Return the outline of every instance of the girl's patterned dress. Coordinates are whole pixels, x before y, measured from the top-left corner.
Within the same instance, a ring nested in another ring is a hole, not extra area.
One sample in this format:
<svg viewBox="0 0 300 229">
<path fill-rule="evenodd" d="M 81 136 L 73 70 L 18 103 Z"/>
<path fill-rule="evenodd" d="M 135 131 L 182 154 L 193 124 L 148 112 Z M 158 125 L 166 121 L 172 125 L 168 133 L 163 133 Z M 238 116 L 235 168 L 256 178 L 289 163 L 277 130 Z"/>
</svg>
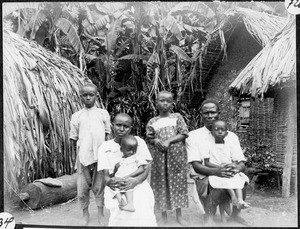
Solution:
<svg viewBox="0 0 300 229">
<path fill-rule="evenodd" d="M 150 144 L 148 146 L 153 158 L 153 161 L 151 171 L 151 186 L 154 192 L 156 209 L 160 211 L 173 210 L 179 208 L 188 208 L 187 172 L 187 156 L 184 141 L 171 144 L 166 152 L 159 151 L 154 145 Z M 148 123 L 146 128 L 148 140 L 156 138 L 164 141 L 178 134 L 188 135 L 188 130 L 183 118 L 179 113 L 173 113 L 166 117 L 162 118 L 158 116 L 151 119 Z"/>
</svg>

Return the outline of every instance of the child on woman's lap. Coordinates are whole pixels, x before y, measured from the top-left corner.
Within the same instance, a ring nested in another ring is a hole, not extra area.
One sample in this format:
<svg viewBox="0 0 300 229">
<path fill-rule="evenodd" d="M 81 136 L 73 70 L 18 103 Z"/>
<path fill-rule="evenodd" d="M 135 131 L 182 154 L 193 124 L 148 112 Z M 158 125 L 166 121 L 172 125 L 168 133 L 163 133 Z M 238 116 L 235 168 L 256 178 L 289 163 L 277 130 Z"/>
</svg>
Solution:
<svg viewBox="0 0 300 229">
<path fill-rule="evenodd" d="M 237 206 L 239 209 L 248 208 L 251 206 L 243 200 L 242 189 L 244 186 L 245 182 L 249 182 L 249 178 L 243 173 L 238 170 L 238 163 L 242 160 L 235 158 L 234 152 L 229 144 L 226 144 L 225 138 L 228 134 L 227 129 L 227 125 L 224 121 L 218 120 L 213 123 L 211 134 L 215 137 L 215 144 L 210 145 L 206 156 L 205 154 L 204 161 L 205 165 L 211 167 L 215 168 L 219 167 L 223 167 L 227 168 L 227 170 L 232 172 L 230 178 L 225 177 L 209 176 L 209 180 L 210 184 L 213 188 L 222 188 L 226 189 L 230 195 L 232 200 L 232 204 Z"/>
</svg>

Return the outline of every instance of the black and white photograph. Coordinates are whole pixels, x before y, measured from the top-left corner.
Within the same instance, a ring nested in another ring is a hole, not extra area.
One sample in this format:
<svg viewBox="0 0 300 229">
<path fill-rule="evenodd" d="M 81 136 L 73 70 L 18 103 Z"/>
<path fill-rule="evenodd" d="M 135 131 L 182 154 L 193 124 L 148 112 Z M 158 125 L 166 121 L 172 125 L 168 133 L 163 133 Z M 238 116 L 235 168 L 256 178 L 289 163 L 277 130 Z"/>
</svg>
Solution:
<svg viewBox="0 0 300 229">
<path fill-rule="evenodd" d="M 292 0 L 280 1 L 151 1 L 23 2 L 2 2 L 3 115 L 2 148 L 3 153 L 1 178 L 3 182 L 1 194 L 0 228 L 49 228 L 166 227 L 298 227 L 297 140 L 297 54 L 296 29 L 299 25 L 300 2 Z"/>
</svg>

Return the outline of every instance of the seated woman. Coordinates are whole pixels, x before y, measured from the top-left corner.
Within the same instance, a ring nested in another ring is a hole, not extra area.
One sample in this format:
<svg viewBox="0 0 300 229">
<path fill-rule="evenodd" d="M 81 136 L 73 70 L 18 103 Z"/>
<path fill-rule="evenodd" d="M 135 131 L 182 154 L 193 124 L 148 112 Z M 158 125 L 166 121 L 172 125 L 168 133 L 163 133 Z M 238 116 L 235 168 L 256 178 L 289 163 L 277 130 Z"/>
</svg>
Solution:
<svg viewBox="0 0 300 229">
<path fill-rule="evenodd" d="M 112 200 L 111 192 L 105 192 L 105 207 L 109 209 L 110 213 L 108 226 L 157 226 L 156 219 L 154 213 L 154 197 L 152 189 L 146 179 L 149 172 L 149 164 L 145 166 L 144 171 L 139 175 L 133 178 L 126 178 L 110 177 L 109 172 L 110 171 L 114 170 L 115 165 L 122 160 L 123 154 L 120 149 L 120 145 L 122 138 L 130 133 L 132 125 L 132 119 L 128 114 L 121 113 L 116 116 L 112 124 L 112 128 L 114 135 L 114 139 L 105 142 L 98 148 L 98 171 L 103 170 L 105 178 L 106 185 L 113 190 L 120 189 L 124 192 L 133 189 L 133 203 L 135 210 L 134 212 L 120 209 L 118 200 L 116 198 Z M 151 155 L 144 140 L 136 136 L 138 144 L 136 155 L 149 163 L 152 159 Z"/>
</svg>

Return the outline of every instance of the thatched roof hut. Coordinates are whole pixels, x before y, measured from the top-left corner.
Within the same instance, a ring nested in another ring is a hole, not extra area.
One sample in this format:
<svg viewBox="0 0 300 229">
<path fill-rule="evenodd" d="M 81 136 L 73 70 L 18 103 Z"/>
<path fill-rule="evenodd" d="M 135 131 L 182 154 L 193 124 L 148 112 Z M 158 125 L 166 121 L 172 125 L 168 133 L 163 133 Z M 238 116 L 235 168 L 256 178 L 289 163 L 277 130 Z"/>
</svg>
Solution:
<svg viewBox="0 0 300 229">
<path fill-rule="evenodd" d="M 70 163 L 68 134 L 69 130 L 69 121 L 71 114 L 80 108 L 79 87 L 83 84 L 85 80 L 88 80 L 78 68 L 65 59 L 45 49 L 34 42 L 22 38 L 18 35 L 4 28 L 3 33 L 3 81 L 4 127 L 3 131 L 4 143 L 4 180 L 5 194 L 16 192 L 25 184 L 39 178 L 48 177 L 53 177 L 71 173 L 73 170 L 72 163 Z"/>
<path fill-rule="evenodd" d="M 269 92 L 276 87 L 295 87 L 296 75 L 296 37 L 295 20 L 290 20 L 290 22 L 257 54 L 232 83 L 229 87 L 231 93 L 238 96 L 241 95 L 250 95 L 253 97 L 264 97 Z"/>
<path fill-rule="evenodd" d="M 273 146 L 276 156 L 276 161 L 279 167 L 283 168 L 282 187 L 282 192 L 283 196 L 289 196 L 292 185 L 296 193 L 297 185 L 297 156 L 296 99 L 296 33 L 295 18 L 292 18 L 284 28 L 256 55 L 231 84 L 229 87 L 230 92 L 237 97 L 250 96 L 256 98 L 270 97 L 274 98 L 273 123 L 274 136 L 273 141 Z"/>
<path fill-rule="evenodd" d="M 207 87 L 215 74 L 215 70 L 219 67 L 220 61 L 226 59 L 227 55 L 228 43 L 230 42 L 231 38 L 241 26 L 243 24 L 250 36 L 254 38 L 261 47 L 266 46 L 275 35 L 280 32 L 289 20 L 285 17 L 278 16 L 263 12 L 256 11 L 248 8 L 236 7 L 224 12 L 224 18 L 220 26 L 223 36 L 219 35 L 220 31 L 216 30 L 211 36 L 212 37 L 204 48 L 201 60 L 201 66 L 199 67 L 198 74 L 200 77 L 195 81 L 193 86 L 195 90 L 189 87 L 186 87 L 186 92 L 184 96 L 183 101 L 188 103 L 188 107 L 194 108 L 199 106 L 204 98 L 207 91 Z M 198 98 L 202 96 L 202 100 Z M 223 99 L 228 101 L 228 98 Z"/>
</svg>

